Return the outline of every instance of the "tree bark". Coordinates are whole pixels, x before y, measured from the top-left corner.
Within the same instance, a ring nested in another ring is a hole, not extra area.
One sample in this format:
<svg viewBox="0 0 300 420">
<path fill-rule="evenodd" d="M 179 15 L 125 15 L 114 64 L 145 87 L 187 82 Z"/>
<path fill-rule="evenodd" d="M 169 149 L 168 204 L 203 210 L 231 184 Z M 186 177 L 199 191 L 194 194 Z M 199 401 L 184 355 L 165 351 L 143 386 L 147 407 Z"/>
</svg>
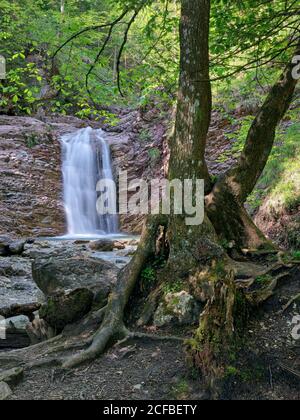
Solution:
<svg viewBox="0 0 300 420">
<path fill-rule="evenodd" d="M 181 49 L 180 70 L 180 75 L 175 132 L 171 145 L 170 168 L 169 178 L 192 179 L 205 179 L 207 186 L 210 182 L 207 165 L 204 158 L 208 130 L 210 125 L 212 101 L 211 85 L 209 79 L 209 36 L 210 0 L 204 0 L 193 2 L 186 0 L 182 0 L 180 31 L 180 45 Z"/>
</svg>

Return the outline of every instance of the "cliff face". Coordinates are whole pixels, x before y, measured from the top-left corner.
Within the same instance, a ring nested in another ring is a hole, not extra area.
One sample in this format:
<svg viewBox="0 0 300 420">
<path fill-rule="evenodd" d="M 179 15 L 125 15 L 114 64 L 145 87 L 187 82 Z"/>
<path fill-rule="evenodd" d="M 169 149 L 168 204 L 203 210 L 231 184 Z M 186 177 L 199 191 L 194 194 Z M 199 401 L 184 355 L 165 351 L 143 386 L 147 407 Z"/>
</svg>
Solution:
<svg viewBox="0 0 300 420">
<path fill-rule="evenodd" d="M 61 158 L 61 149 L 59 138 L 64 134 L 91 125 L 95 128 L 101 128 L 100 123 L 85 122 L 73 117 L 45 117 L 41 120 L 29 117 L 16 117 L 0 116 L 0 235 L 8 235 L 12 237 L 28 237 L 55 236 L 64 234 L 66 230 L 62 191 Z M 151 175 L 161 176 L 163 171 L 161 162 L 165 128 L 160 119 L 155 119 L 150 125 L 146 122 L 141 121 L 138 112 L 124 112 L 121 116 L 120 122 L 116 128 L 105 127 L 107 140 L 111 146 L 115 175 L 121 170 L 128 170 L 128 180 L 139 178 L 149 179 Z M 121 218 L 121 229 L 127 232 L 140 233 L 143 216 L 126 216 Z"/>
<path fill-rule="evenodd" d="M 13 237 L 34 237 L 63 235 L 66 231 L 66 227 L 62 195 L 61 150 L 59 139 L 62 135 L 90 125 L 94 128 L 104 128 L 105 138 L 110 143 L 116 181 L 119 171 L 127 171 L 128 183 L 138 179 L 150 180 L 156 178 L 163 178 L 167 172 L 169 155 L 168 144 L 168 134 L 171 130 L 172 116 L 167 111 L 162 113 L 154 107 L 143 112 L 126 110 L 119 112 L 119 123 L 114 127 L 104 126 L 99 122 L 83 121 L 73 117 L 44 117 L 40 119 L 28 117 L 16 117 L 0 116 L 0 235 L 7 235 Z M 213 112 L 207 147 L 207 161 L 211 174 L 216 177 L 225 172 L 236 160 L 236 153 L 231 153 L 234 142 L 232 134 L 236 129 L 220 112 Z M 283 214 L 276 218 L 276 225 L 270 211 L 262 205 L 256 217 L 256 221 L 264 233 L 280 244 L 287 246 L 286 232 L 291 230 L 293 238 L 298 232 L 299 207 L 293 214 Z M 120 227 L 123 232 L 140 234 L 145 215 L 120 215 Z M 129 198 L 137 191 L 127 193 Z M 295 220 L 298 224 L 295 228 Z"/>
<path fill-rule="evenodd" d="M 8 234 L 12 236 L 40 236 L 60 234 L 64 229 L 64 219 L 61 200 L 61 189 L 59 163 L 60 148 L 57 136 L 57 132 L 52 125 L 32 118 L 22 117 L 12 117 L 0 116 L 0 234 Z"/>
</svg>

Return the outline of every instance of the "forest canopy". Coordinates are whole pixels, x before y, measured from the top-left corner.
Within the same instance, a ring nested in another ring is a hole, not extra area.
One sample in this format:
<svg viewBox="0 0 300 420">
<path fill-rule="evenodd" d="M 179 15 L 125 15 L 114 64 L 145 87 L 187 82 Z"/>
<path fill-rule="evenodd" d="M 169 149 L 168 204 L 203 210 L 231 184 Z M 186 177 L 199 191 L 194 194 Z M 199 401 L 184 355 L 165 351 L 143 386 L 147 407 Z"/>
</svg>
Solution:
<svg viewBox="0 0 300 420">
<path fill-rule="evenodd" d="M 36 112 L 41 106 L 52 112 L 69 114 L 74 113 L 80 117 L 100 117 L 109 105 L 142 106 L 154 100 L 160 103 L 172 104 L 176 98 L 179 57 L 179 32 L 180 2 L 172 0 L 126 1 L 96 0 L 85 1 L 65 0 L 21 0 L 11 1 L 1 0 L 0 33 L 1 53 L 7 60 L 7 79 L 0 84 L 0 108 L 3 112 L 13 114 L 30 114 Z M 210 40 L 210 66 L 214 92 L 229 90 L 233 84 L 247 96 L 258 87 L 264 89 L 272 84 L 285 64 L 290 58 L 299 26 L 299 6 L 297 1 L 248 0 L 242 1 L 216 0 L 212 2 Z"/>
</svg>

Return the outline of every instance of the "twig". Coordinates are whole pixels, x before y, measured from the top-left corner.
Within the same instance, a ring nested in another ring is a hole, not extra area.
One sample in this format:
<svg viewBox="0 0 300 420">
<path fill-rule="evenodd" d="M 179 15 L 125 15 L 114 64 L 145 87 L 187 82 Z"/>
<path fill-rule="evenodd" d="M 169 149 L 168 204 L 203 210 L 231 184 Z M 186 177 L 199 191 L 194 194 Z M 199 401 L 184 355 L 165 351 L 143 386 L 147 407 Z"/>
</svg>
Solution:
<svg viewBox="0 0 300 420">
<path fill-rule="evenodd" d="M 121 78 L 120 71 L 121 61 L 122 55 L 128 39 L 129 32 L 131 28 L 143 6 L 140 7 L 140 8 L 136 10 L 134 14 L 130 20 L 128 24 L 125 32 L 123 41 L 120 48 L 117 59 L 117 84 L 120 95 L 123 97 L 125 96 L 122 91 L 121 84 Z"/>
<path fill-rule="evenodd" d="M 279 311 L 279 314 L 283 314 L 294 302 L 300 299 L 300 293 L 295 296 L 283 307 L 281 311 Z"/>
<path fill-rule="evenodd" d="M 272 369 L 270 365 L 269 367 L 270 381 L 270 386 L 272 390 L 274 389 L 273 378 Z"/>
<path fill-rule="evenodd" d="M 184 337 L 172 336 L 163 336 L 151 334 L 136 332 L 134 332 L 129 334 L 129 338 L 142 339 L 148 339 L 156 341 L 172 341 L 183 342 L 187 340 L 189 338 Z"/>
<path fill-rule="evenodd" d="M 92 100 L 93 104 L 95 104 L 90 90 L 88 84 L 89 82 L 89 78 L 96 65 L 104 51 L 107 45 L 111 38 L 114 27 L 125 17 L 128 12 L 129 11 L 125 11 L 123 14 L 110 25 L 108 33 L 101 48 L 96 57 L 87 74 L 86 75 L 86 88 L 91 100 Z"/>
<path fill-rule="evenodd" d="M 52 56 L 52 60 L 54 60 L 54 59 L 59 52 L 68 44 L 72 41 L 80 36 L 86 32 L 96 30 L 108 28 L 112 26 L 114 26 L 120 22 L 120 16 L 114 21 L 109 23 L 98 25 L 91 26 L 84 29 L 74 34 L 69 38 L 56 50 Z M 127 9 L 121 16 L 125 17 L 125 16 L 129 11 L 129 9 Z"/>
<path fill-rule="evenodd" d="M 175 336 L 163 336 L 157 335 L 138 332 L 129 332 L 127 336 L 123 339 L 119 341 L 114 345 L 117 347 L 122 346 L 130 340 L 139 339 L 148 339 L 154 341 L 172 341 L 179 342 L 183 343 L 188 339 L 186 338 Z"/>
</svg>

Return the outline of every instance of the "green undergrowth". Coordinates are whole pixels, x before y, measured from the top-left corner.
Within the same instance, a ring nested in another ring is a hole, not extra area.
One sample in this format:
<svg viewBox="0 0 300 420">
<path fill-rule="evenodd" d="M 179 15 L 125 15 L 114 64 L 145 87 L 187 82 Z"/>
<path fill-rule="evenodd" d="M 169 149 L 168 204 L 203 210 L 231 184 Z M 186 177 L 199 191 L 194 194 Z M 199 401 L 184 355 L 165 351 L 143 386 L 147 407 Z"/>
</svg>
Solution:
<svg viewBox="0 0 300 420">
<path fill-rule="evenodd" d="M 255 214 L 263 205 L 263 213 L 276 220 L 283 214 L 290 213 L 296 213 L 300 202 L 300 113 L 299 88 L 290 109 L 286 114 L 283 121 L 278 128 L 274 146 L 265 169 L 247 203 L 251 214 Z M 254 71 L 250 71 L 234 80 L 220 82 L 213 87 L 214 101 L 214 107 L 230 124 L 230 129 L 226 131 L 225 135 L 232 144 L 231 148 L 219 156 L 217 160 L 221 163 L 233 158 L 237 159 L 242 152 L 249 130 L 257 112 L 266 97 L 268 91 L 267 86 L 271 86 L 279 76 L 278 70 L 268 72 L 268 78 L 265 80 L 265 74 L 258 74 Z M 296 249 L 299 244 L 294 240 Z"/>
</svg>

